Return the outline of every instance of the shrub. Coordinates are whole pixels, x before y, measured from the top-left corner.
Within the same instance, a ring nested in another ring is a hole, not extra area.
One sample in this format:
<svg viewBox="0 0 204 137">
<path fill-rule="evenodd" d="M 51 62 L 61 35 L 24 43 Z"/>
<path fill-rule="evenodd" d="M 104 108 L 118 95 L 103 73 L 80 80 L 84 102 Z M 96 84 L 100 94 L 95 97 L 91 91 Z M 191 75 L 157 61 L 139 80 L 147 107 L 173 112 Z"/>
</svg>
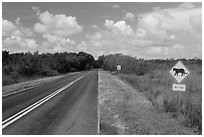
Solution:
<svg viewBox="0 0 204 137">
<path fill-rule="evenodd" d="M 2 86 L 3 86 L 15 83 L 17 81 L 14 79 L 9 75 L 2 73 Z"/>
</svg>

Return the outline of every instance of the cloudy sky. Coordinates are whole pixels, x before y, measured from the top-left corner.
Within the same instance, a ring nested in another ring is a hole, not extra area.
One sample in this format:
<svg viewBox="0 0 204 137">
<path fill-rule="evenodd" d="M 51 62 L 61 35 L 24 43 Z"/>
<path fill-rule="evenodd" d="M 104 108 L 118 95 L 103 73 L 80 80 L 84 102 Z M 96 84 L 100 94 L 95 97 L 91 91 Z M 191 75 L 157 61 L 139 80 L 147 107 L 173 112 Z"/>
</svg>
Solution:
<svg viewBox="0 0 204 137">
<path fill-rule="evenodd" d="M 157 58 L 202 58 L 202 3 L 166 3 L 168 2 L 160 3 L 151 2 L 145 3 L 141 3 L 137 2 L 133 3 L 63 3 L 4 3 L 2 5 L 2 50 L 7 50 L 11 52 L 16 52 L 39 51 L 40 53 L 47 52 L 53 53 L 56 52 L 77 52 L 84 51 L 90 53 L 97 59 L 97 57 L 103 54 L 116 53 L 121 53 L 146 59 Z"/>
</svg>

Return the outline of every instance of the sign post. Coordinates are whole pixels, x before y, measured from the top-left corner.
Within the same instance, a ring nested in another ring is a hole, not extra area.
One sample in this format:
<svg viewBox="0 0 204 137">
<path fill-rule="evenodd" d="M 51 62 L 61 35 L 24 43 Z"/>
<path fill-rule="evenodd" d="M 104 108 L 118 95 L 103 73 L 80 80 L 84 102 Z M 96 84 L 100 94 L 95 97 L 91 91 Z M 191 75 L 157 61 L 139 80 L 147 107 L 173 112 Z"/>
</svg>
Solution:
<svg viewBox="0 0 204 137">
<path fill-rule="evenodd" d="M 171 75 L 174 77 L 177 82 L 177 84 L 174 84 L 173 82 L 172 89 L 174 91 L 181 91 L 185 92 L 186 88 L 186 85 L 184 84 L 180 84 L 183 79 L 190 73 L 186 67 L 185 67 L 181 61 L 178 61 L 170 71 Z M 179 107 L 180 109 L 180 102 L 181 104 L 180 99 L 180 93 L 178 93 L 178 97 Z"/>
</svg>

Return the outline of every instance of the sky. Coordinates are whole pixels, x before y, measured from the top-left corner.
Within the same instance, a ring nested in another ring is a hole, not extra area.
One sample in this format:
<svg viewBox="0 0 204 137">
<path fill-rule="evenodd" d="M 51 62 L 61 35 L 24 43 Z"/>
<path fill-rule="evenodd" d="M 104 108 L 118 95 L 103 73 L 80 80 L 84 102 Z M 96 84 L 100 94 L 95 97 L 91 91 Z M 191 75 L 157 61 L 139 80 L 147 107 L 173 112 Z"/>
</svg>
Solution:
<svg viewBox="0 0 204 137">
<path fill-rule="evenodd" d="M 114 2 L 86 2 L 88 3 L 79 2 L 75 3 L 71 2 L 60 2 L 56 3 L 48 2 L 43 3 L 23 2 L 8 2 L 10 3 L 2 2 L 2 50 L 6 50 L 11 53 L 32 51 L 33 52 L 37 51 L 40 53 L 71 52 L 78 52 L 83 51 L 92 54 L 96 60 L 101 55 L 119 53 L 145 59 L 190 58 L 202 58 L 202 3 L 200 2 L 193 3 L 167 2 Z"/>
</svg>

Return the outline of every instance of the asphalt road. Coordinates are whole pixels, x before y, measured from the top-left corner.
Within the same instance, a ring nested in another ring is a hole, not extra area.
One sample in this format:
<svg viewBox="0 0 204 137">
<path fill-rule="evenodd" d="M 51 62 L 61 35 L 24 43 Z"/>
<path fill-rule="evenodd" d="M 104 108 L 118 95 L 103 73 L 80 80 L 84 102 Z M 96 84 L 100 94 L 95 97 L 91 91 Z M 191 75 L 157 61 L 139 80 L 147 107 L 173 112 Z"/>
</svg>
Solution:
<svg viewBox="0 0 204 137">
<path fill-rule="evenodd" d="M 96 70 L 92 71 L 88 71 L 71 75 L 32 89 L 25 91 L 9 96 L 2 98 L 2 121 L 3 125 L 2 134 L 5 135 L 21 135 L 32 134 L 36 135 L 38 134 L 42 135 L 46 134 L 50 135 L 55 134 L 59 135 L 60 134 L 64 135 L 69 134 L 84 134 L 82 135 L 91 134 L 97 134 L 98 125 L 97 114 L 97 105 L 98 89 L 97 85 L 98 79 L 98 75 Z"/>
</svg>

